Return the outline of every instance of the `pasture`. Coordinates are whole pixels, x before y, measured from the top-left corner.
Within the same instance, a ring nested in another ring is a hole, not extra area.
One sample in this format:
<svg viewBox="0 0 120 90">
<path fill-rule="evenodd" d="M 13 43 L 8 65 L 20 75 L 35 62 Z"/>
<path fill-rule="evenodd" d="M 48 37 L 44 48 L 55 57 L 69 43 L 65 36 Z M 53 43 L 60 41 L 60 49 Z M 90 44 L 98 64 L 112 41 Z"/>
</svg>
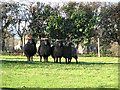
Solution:
<svg viewBox="0 0 120 90">
<path fill-rule="evenodd" d="M 35 56 L 34 57 L 33 61 L 28 62 L 25 56 L 2 56 L 2 88 L 21 88 L 21 86 L 25 86 L 27 88 L 118 88 L 118 58 L 116 57 L 79 57 L 78 60 L 79 64 L 76 64 L 75 60 L 73 58 L 72 61 L 70 64 L 65 64 L 65 60 L 66 59 L 62 58 L 62 62 L 61 64 L 57 63 L 54 63 L 54 61 L 52 57 L 49 57 L 49 63 L 45 63 L 39 62 L 39 57 Z"/>
</svg>

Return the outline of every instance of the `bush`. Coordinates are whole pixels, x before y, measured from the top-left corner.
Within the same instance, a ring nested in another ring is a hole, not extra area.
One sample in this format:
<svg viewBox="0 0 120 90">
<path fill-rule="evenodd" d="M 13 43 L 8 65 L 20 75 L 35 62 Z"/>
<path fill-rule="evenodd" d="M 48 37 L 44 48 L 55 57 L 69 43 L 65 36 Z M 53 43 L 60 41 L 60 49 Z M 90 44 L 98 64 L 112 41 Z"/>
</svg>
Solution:
<svg viewBox="0 0 120 90">
<path fill-rule="evenodd" d="M 93 51 L 89 53 L 89 56 L 94 56 L 95 54 Z"/>
<path fill-rule="evenodd" d="M 120 56 L 119 54 L 119 50 L 118 50 L 120 47 L 118 43 L 116 42 L 115 42 L 111 45 L 111 49 L 110 50 L 113 56 Z"/>
</svg>

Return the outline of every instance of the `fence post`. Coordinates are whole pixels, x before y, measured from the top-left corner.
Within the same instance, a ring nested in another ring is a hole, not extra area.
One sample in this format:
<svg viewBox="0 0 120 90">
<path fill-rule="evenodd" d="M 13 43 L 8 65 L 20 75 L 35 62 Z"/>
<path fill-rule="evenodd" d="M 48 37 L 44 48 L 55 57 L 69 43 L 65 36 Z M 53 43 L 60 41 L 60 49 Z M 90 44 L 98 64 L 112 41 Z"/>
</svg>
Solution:
<svg viewBox="0 0 120 90">
<path fill-rule="evenodd" d="M 100 57 L 100 42 L 98 37 L 98 57 Z"/>
<path fill-rule="evenodd" d="M 14 48 L 15 42 L 14 44 L 15 37 L 14 39 L 15 34 L 13 34 L 12 39 L 13 37 L 13 41 L 12 45 L 13 45 L 12 51 L 14 54 Z"/>
</svg>

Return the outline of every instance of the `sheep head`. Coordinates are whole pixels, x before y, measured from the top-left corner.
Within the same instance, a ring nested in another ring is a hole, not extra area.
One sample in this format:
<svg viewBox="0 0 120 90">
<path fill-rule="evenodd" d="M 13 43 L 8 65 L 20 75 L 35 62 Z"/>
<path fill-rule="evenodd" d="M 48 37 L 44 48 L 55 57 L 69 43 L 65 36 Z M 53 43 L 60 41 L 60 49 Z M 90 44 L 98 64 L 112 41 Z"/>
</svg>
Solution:
<svg viewBox="0 0 120 90">
<path fill-rule="evenodd" d="M 42 38 L 41 40 L 41 44 L 50 46 L 49 40 L 46 38 Z"/>
<path fill-rule="evenodd" d="M 29 40 L 28 38 L 28 43 L 31 44 L 36 44 L 34 40 L 35 39 L 30 38 Z"/>
<path fill-rule="evenodd" d="M 61 40 L 57 40 L 56 42 L 56 46 L 60 46 L 59 47 L 63 46 L 63 42 Z"/>
</svg>

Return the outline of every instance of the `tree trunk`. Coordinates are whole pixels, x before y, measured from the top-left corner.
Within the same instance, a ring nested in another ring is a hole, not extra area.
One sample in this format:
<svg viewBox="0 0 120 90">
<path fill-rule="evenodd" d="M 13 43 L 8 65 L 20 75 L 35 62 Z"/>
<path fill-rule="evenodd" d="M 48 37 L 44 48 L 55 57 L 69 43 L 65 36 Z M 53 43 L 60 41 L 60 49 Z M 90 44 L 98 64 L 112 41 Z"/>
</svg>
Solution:
<svg viewBox="0 0 120 90">
<path fill-rule="evenodd" d="M 20 38 L 21 41 L 20 46 L 22 53 L 23 51 L 23 40 L 21 36 L 21 40 Z"/>
<path fill-rule="evenodd" d="M 24 46 L 25 44 L 25 31 L 24 33 Z M 25 26 L 24 30 L 26 31 L 26 20 L 25 22 Z"/>
<path fill-rule="evenodd" d="M 2 39 L 2 51 L 5 51 L 5 39 Z"/>
<path fill-rule="evenodd" d="M 7 51 L 10 51 L 9 44 L 9 37 L 7 40 Z"/>
<path fill-rule="evenodd" d="M 89 54 L 90 50 L 90 43 L 91 39 L 88 39 L 87 50 L 87 54 Z"/>
</svg>

